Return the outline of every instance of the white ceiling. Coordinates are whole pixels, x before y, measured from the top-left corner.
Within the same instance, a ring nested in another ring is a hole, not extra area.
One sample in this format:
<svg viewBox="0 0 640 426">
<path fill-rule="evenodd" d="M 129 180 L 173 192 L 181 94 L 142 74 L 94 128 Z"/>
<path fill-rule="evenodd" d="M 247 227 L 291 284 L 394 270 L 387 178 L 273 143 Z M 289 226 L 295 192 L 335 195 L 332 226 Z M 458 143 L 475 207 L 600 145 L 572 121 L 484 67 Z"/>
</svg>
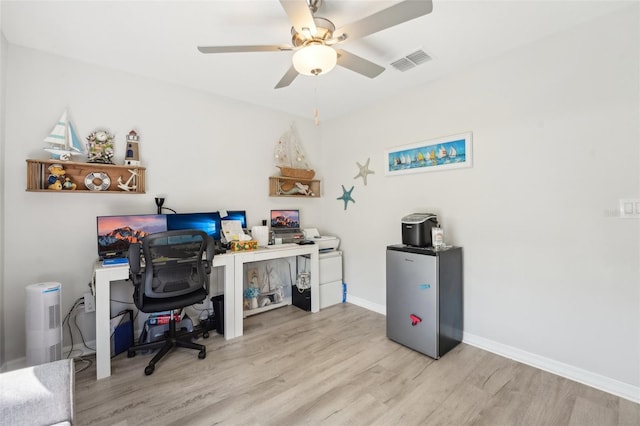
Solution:
<svg viewBox="0 0 640 426">
<path fill-rule="evenodd" d="M 290 23 L 278 0 L 136 1 L 1 0 L 2 31 L 10 43 L 170 82 L 310 118 L 315 104 L 319 106 L 322 119 L 327 120 L 457 71 L 515 48 L 525 48 L 528 43 L 629 5 L 630 1 L 519 1 L 469 1 L 433 0 L 433 13 L 358 40 L 348 40 L 339 47 L 386 67 L 386 71 L 376 78 L 370 79 L 338 66 L 328 74 L 316 77 L 298 76 L 288 88 L 273 89 L 290 66 L 292 52 L 271 52 L 216 54 L 201 54 L 196 47 L 202 45 L 290 44 Z M 317 15 L 330 19 L 338 28 L 397 3 L 397 1 L 349 0 L 326 0 Z M 426 51 L 434 59 L 405 73 L 388 66 L 391 62 L 418 49 Z"/>
</svg>

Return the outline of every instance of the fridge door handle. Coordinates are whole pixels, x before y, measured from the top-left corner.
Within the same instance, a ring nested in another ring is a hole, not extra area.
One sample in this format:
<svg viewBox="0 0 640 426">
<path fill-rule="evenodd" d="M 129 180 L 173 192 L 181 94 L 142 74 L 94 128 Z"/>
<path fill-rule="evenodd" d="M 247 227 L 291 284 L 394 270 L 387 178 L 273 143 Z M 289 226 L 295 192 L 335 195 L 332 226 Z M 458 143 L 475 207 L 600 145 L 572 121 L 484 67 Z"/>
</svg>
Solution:
<svg viewBox="0 0 640 426">
<path fill-rule="evenodd" d="M 422 322 L 422 319 L 416 315 L 414 314 L 410 314 L 409 316 L 410 320 L 411 318 L 412 326 L 416 326 L 418 324 Z"/>
</svg>

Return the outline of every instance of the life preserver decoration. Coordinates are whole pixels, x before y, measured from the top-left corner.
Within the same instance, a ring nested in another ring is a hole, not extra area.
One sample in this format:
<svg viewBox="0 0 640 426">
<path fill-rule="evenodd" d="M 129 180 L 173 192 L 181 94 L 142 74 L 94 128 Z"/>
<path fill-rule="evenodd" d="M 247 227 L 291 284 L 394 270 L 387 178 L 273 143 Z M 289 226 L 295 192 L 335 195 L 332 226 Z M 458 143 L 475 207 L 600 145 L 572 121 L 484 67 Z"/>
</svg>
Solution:
<svg viewBox="0 0 640 426">
<path fill-rule="evenodd" d="M 108 189 L 111 183 L 109 176 L 103 172 L 92 172 L 87 174 L 84 181 L 85 186 L 90 190 L 95 191 L 103 191 Z"/>
</svg>

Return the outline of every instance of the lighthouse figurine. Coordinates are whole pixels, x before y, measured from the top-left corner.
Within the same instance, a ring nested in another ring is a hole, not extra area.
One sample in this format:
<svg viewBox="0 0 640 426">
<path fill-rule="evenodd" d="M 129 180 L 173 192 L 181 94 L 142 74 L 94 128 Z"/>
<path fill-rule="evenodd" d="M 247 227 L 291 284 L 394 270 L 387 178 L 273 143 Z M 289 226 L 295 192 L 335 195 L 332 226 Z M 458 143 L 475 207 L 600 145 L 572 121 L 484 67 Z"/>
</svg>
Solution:
<svg viewBox="0 0 640 426">
<path fill-rule="evenodd" d="M 126 166 L 140 166 L 139 154 L 138 145 L 139 138 L 137 134 L 134 130 L 131 130 L 126 138 L 127 142 L 126 152 L 124 164 Z"/>
</svg>

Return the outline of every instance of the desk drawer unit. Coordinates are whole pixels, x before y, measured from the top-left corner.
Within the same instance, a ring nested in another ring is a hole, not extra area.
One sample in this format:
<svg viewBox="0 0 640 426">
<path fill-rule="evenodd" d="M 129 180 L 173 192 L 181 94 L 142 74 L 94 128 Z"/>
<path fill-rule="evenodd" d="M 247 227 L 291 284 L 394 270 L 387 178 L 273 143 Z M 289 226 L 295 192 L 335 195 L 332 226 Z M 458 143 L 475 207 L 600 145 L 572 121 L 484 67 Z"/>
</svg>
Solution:
<svg viewBox="0 0 640 426">
<path fill-rule="evenodd" d="M 342 302 L 343 291 L 342 288 L 342 251 L 333 251 L 319 254 L 319 277 L 320 299 L 320 309 L 328 307 Z"/>
</svg>

